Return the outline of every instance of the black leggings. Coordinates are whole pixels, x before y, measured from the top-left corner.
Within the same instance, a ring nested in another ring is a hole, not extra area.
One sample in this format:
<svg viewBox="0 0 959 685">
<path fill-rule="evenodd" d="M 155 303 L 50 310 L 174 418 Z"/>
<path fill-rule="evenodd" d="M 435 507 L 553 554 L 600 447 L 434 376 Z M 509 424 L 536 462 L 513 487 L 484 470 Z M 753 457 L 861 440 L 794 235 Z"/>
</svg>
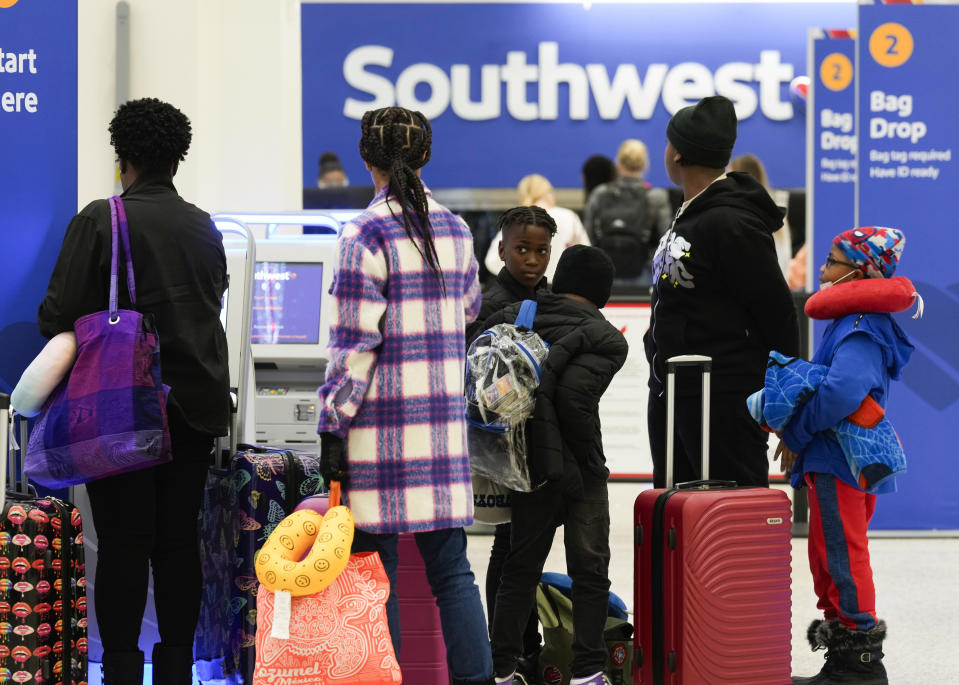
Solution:
<svg viewBox="0 0 959 685">
<path fill-rule="evenodd" d="M 138 651 L 138 641 L 146 603 L 150 564 L 153 568 L 154 592 L 159 634 L 163 645 L 186 647 L 192 645 L 198 619 L 202 588 L 202 578 L 197 542 L 197 522 L 214 439 L 171 421 L 174 460 L 168 464 L 101 479 L 87 484 L 98 544 L 95 584 L 95 612 L 105 655 Z"/>
</svg>

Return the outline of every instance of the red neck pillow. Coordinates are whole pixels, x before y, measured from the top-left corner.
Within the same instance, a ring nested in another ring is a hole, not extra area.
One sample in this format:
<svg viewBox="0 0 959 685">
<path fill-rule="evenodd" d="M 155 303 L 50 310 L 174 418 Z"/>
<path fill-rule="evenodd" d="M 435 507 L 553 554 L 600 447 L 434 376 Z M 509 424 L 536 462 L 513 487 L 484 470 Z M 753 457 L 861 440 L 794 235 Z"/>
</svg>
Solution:
<svg viewBox="0 0 959 685">
<path fill-rule="evenodd" d="M 869 278 L 838 284 L 815 293 L 805 303 L 805 314 L 811 318 L 820 320 L 833 319 L 855 313 L 892 313 L 904 311 L 912 306 L 918 298 L 920 304 L 917 316 L 921 316 L 921 299 L 910 280 L 904 276 L 890 278 Z"/>
</svg>

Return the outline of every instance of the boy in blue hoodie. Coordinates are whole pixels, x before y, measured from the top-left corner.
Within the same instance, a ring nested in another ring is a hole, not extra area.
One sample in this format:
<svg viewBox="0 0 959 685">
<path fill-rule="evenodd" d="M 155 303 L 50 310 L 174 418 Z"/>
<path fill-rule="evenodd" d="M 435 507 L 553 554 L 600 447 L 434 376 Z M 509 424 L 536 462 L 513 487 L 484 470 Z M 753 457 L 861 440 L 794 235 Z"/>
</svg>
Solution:
<svg viewBox="0 0 959 685">
<path fill-rule="evenodd" d="M 816 685 L 847 683 L 885 685 L 888 681 L 882 661 L 882 645 L 886 632 L 885 622 L 876 619 L 875 592 L 868 550 L 867 529 L 875 507 L 876 495 L 865 492 L 853 474 L 840 447 L 829 431 L 855 411 L 867 394 L 884 407 L 891 380 L 897 380 L 915 348 L 889 313 L 889 297 L 895 284 L 891 281 L 906 240 L 897 229 L 878 227 L 852 229 L 837 236 L 820 273 L 821 290 L 809 300 L 805 311 L 813 318 L 833 318 L 812 361 L 830 367 L 817 392 L 797 412 L 783 431 L 775 458 L 782 458 L 783 472 L 792 471 L 793 486 L 808 488 L 810 509 L 808 549 L 814 588 L 825 617 L 810 624 L 807 635 L 813 649 L 826 649 L 826 662 L 820 673 L 810 678 L 793 678 L 793 683 Z M 895 480 L 891 477 L 874 490 L 879 493 L 895 491 Z M 847 284 L 863 281 L 853 288 Z"/>
</svg>

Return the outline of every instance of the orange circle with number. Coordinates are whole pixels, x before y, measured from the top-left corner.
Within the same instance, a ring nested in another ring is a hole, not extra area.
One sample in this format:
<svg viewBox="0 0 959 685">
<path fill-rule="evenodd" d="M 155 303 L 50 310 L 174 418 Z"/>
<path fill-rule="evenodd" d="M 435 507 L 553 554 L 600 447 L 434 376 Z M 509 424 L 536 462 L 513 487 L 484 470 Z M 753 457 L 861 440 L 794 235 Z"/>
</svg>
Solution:
<svg viewBox="0 0 959 685">
<path fill-rule="evenodd" d="M 5 9 L 11 7 L 16 4 L 20 0 L 0 0 L 0 9 Z"/>
<path fill-rule="evenodd" d="M 831 53 L 825 57 L 820 66 L 820 79 L 824 86 L 833 91 L 841 91 L 847 88 L 851 84 L 853 76 L 853 65 L 849 58 L 845 55 L 841 53 Z"/>
<path fill-rule="evenodd" d="M 880 65 L 891 68 L 901 66 L 911 57 L 914 47 L 913 37 L 909 30 L 901 24 L 894 22 L 888 22 L 877 27 L 872 33 L 869 40 L 869 48 L 871 56 Z"/>
</svg>

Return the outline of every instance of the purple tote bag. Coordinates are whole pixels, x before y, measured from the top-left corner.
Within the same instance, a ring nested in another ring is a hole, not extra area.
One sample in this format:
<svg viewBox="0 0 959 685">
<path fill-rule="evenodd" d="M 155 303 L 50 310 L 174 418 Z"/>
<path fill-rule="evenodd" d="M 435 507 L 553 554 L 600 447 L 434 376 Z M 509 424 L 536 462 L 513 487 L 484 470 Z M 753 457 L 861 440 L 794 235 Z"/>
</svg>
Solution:
<svg viewBox="0 0 959 685">
<path fill-rule="evenodd" d="M 136 296 L 128 227 L 123 203 L 119 197 L 111 197 L 110 202 L 112 226 L 112 249 L 109 309 L 80 317 L 74 324 L 77 341 L 77 358 L 71 371 L 46 401 L 30 435 L 25 458 L 25 473 L 30 480 L 52 488 L 69 486 L 169 462 L 172 458 L 166 408 L 169 387 L 162 383 L 159 341 L 150 319 L 135 311 L 118 309 L 118 253 L 122 250 L 125 256 L 128 293 L 131 304 L 135 307 Z"/>
</svg>

